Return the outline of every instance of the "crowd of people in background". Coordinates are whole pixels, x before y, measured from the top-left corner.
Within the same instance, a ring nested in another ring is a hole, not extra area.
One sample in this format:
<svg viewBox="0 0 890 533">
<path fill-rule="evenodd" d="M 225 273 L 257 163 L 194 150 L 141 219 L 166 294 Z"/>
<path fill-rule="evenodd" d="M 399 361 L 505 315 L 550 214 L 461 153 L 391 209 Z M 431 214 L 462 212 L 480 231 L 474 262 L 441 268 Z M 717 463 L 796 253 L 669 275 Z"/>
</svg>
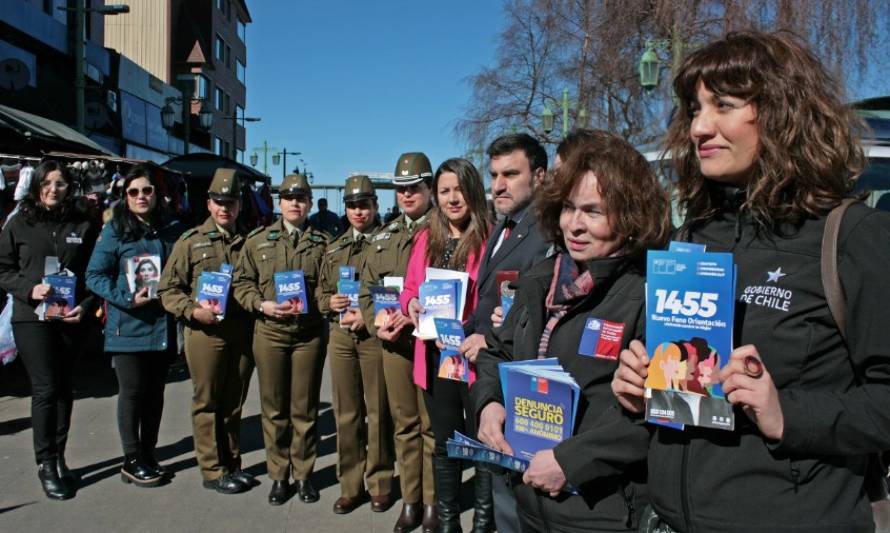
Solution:
<svg viewBox="0 0 890 533">
<path fill-rule="evenodd" d="M 836 80 L 794 35 L 739 32 L 701 47 L 688 55 L 673 81 L 676 105 L 665 142 L 685 223 L 671 228 L 671 197 L 646 158 L 615 133 L 596 130 L 572 130 L 558 146 L 552 167 L 542 143 L 523 132 L 498 137 L 487 148 L 490 199 L 479 169 L 463 158 L 448 159 L 435 168 L 420 151 L 400 155 L 392 180 L 398 205 L 381 221 L 376 189 L 368 176 L 349 176 L 344 185 L 345 216 L 338 218 L 321 198 L 312 217 L 313 191 L 305 175 L 287 175 L 279 189 L 280 219 L 249 231 L 238 223 L 244 182 L 234 169 L 218 169 L 208 189 L 208 219 L 190 229 L 176 219 L 153 172 L 136 165 L 120 181 L 120 199 L 102 218 L 69 168 L 51 159 L 40 163 L 24 196 L 0 235 L 0 288 L 12 294 L 12 329 L 32 386 L 32 422 L 38 478 L 48 498 L 62 500 L 75 496 L 79 481 L 68 466 L 65 453 L 72 411 L 73 349 L 89 321 L 102 316 L 105 344 L 119 384 L 117 419 L 123 453 L 122 482 L 156 488 L 169 476 L 154 454 L 163 417 L 165 376 L 171 361 L 183 351 L 193 384 L 192 417 L 196 457 L 205 488 L 224 494 L 245 493 L 260 482 L 242 469 L 239 447 L 241 409 L 256 369 L 271 505 L 320 499 L 312 478 L 317 454 L 319 397 L 325 360 L 329 362 L 337 440 L 337 475 L 340 491 L 332 512 L 343 515 L 368 502 L 375 513 L 392 507 L 396 465 L 403 505 L 393 531 L 459 532 L 463 461 L 447 456 L 446 441 L 458 431 L 508 455 L 514 453 L 503 432 L 506 413 L 499 363 L 555 357 L 581 388 L 578 422 L 561 444 L 535 454 L 524 474 L 487 464 L 475 463 L 473 532 L 690 531 L 873 531 L 887 487 L 875 457 L 890 447 L 890 359 L 881 309 L 890 296 L 882 271 L 890 261 L 890 218 L 861 204 L 852 205 L 842 219 L 835 257 L 845 310 L 837 316 L 829 306 L 820 265 L 827 216 L 851 195 L 851 184 L 862 168 L 861 130 Z M 779 273 L 792 301 L 787 309 L 737 304 L 734 349 L 717 377 L 737 414 L 734 432 L 649 425 L 642 414 L 649 356 L 645 344 L 645 252 L 665 248 L 672 239 L 733 253 L 739 293 Z M 461 354 L 469 368 L 468 383 L 439 375 L 441 343 L 412 335 L 425 310 L 418 297 L 430 266 L 467 274 Z M 590 316 L 620 325 L 620 357 L 582 355 L 579 342 Z M 76 277 L 76 305 L 56 320 L 41 320 L 34 311 L 54 290 L 44 277 L 58 272 Z M 231 293 L 224 314 L 197 301 L 201 274 L 231 271 Z M 371 289 L 392 278 L 402 278 L 399 306 L 384 323 L 376 322 Z M 279 300 L 279 274 L 300 271 L 305 300 Z M 515 304 L 505 317 L 497 273 L 517 270 Z M 361 283 L 357 303 L 340 291 L 344 267 Z M 133 287 L 127 262 L 142 256 L 160 261 L 136 264 L 145 281 Z M 751 357 L 762 371 L 750 371 Z"/>
</svg>

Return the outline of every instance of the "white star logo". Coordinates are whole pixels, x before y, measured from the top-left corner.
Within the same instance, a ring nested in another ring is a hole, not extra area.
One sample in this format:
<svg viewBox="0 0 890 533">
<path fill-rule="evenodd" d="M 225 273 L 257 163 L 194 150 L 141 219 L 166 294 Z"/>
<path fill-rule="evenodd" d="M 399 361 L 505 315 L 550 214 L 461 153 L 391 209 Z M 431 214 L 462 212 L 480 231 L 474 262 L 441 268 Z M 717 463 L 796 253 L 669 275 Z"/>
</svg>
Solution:
<svg viewBox="0 0 890 533">
<path fill-rule="evenodd" d="M 768 271 L 768 276 L 767 283 L 772 282 L 777 283 L 781 277 L 787 275 L 781 271 L 781 266 L 774 271 Z"/>
</svg>

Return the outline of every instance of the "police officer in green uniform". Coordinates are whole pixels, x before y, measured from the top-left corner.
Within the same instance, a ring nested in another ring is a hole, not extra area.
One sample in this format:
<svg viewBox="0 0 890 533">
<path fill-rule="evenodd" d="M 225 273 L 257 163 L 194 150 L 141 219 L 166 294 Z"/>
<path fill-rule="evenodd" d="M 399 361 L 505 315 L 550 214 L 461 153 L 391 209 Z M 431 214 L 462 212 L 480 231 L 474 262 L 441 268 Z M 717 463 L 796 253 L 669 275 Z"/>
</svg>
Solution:
<svg viewBox="0 0 890 533">
<path fill-rule="evenodd" d="M 267 456 L 268 475 L 274 481 L 269 496 L 269 504 L 282 505 L 292 495 L 291 476 L 296 480 L 293 488 L 303 502 L 316 502 L 319 496 L 310 478 L 315 464 L 317 439 L 316 428 L 321 379 L 324 362 L 323 339 L 323 319 L 314 296 L 325 247 L 328 241 L 327 234 L 308 226 L 306 220 L 312 205 L 311 190 L 305 175 L 295 174 L 286 176 L 279 190 L 280 219 L 268 227 L 256 230 L 249 234 L 234 274 L 234 295 L 239 304 L 255 313 L 257 318 L 254 330 L 253 350 L 259 379 L 263 433 Z M 308 309 L 297 310 L 290 302 L 276 303 L 275 272 L 303 271 Z"/>
<path fill-rule="evenodd" d="M 383 374 L 380 340 L 369 334 L 362 315 L 357 309 L 349 309 L 349 297 L 338 292 L 339 267 L 351 266 L 361 282 L 363 252 L 378 228 L 377 218 L 378 204 L 374 187 L 367 175 L 350 176 L 345 182 L 344 201 L 349 228 L 327 246 L 317 296 L 320 309 L 330 322 L 330 335 L 328 350 L 337 433 L 337 475 L 342 493 L 333 505 L 333 513 L 346 514 L 355 509 L 363 500 L 365 478 L 370 495 L 372 512 L 384 512 L 390 505 L 390 492 L 394 469 L 393 447 Z"/>
<path fill-rule="evenodd" d="M 184 323 L 185 354 L 193 385 L 192 412 L 195 451 L 205 487 L 224 494 L 240 493 L 254 485 L 255 480 L 240 468 L 239 442 L 241 409 L 246 396 L 253 367 L 252 346 L 253 316 L 229 297 L 224 320 L 220 320 L 213 311 L 197 303 L 198 280 L 202 272 L 220 272 L 222 264 L 235 265 L 245 241 L 245 232 L 238 229 L 236 222 L 240 208 L 241 186 L 239 177 L 233 169 L 217 169 L 208 192 L 207 206 L 210 215 L 203 224 L 185 232 L 176 243 L 161 276 L 158 293 L 165 310 Z"/>
<path fill-rule="evenodd" d="M 397 312 L 383 328 L 374 327 L 373 307 L 367 287 L 363 285 L 360 300 L 363 316 L 370 332 L 382 339 L 384 377 L 390 410 L 394 425 L 394 438 L 399 470 L 403 508 L 393 530 L 397 533 L 411 531 L 422 523 L 424 533 L 437 531 L 438 523 L 433 479 L 432 458 L 434 440 L 422 393 L 413 383 L 413 357 L 414 343 L 409 319 Z M 369 283 L 381 283 L 385 276 L 404 278 L 414 234 L 425 225 L 430 208 L 432 169 L 429 159 L 422 153 L 406 153 L 399 157 L 393 180 L 396 190 L 397 203 L 403 214 L 377 232 L 366 250 L 361 278 Z"/>
</svg>

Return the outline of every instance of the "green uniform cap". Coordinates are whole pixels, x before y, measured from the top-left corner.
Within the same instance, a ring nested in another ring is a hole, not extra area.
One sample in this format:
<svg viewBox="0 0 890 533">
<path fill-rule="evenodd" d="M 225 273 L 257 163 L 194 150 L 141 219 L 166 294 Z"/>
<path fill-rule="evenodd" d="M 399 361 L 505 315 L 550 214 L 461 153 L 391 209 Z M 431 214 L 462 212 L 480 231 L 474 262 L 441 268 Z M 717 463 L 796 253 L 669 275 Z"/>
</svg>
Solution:
<svg viewBox="0 0 890 533">
<path fill-rule="evenodd" d="M 215 172 L 208 191 L 208 195 L 214 200 L 226 200 L 239 199 L 241 195 L 241 179 L 238 175 L 236 169 L 224 168 L 218 168 Z"/>
<path fill-rule="evenodd" d="M 365 175 L 357 175 L 347 178 L 345 183 L 344 194 L 344 202 L 351 202 L 366 199 L 377 199 L 374 186 L 369 177 Z"/>
<path fill-rule="evenodd" d="M 394 173 L 393 184 L 397 186 L 402 186 L 413 185 L 433 176 L 431 164 L 427 156 L 421 152 L 414 152 L 412 153 L 405 153 L 400 156 L 397 162 Z"/>
<path fill-rule="evenodd" d="M 290 174 L 285 177 L 279 189 L 279 194 L 289 194 L 306 193 L 311 195 L 311 188 L 307 178 L 301 174 Z"/>
</svg>

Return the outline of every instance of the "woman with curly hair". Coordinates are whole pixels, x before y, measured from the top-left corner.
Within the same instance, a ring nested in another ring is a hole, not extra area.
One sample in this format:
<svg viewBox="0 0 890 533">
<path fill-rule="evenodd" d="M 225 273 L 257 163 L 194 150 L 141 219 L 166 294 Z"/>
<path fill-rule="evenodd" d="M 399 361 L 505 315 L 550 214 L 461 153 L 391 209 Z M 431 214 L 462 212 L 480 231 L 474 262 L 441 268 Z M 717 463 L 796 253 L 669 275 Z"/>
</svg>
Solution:
<svg viewBox="0 0 890 533">
<path fill-rule="evenodd" d="M 627 436 L 628 446 L 649 440 L 650 531 L 873 532 L 874 528 L 865 475 L 874 469 L 869 456 L 890 448 L 890 354 L 883 311 L 890 296 L 885 269 L 890 260 L 890 217 L 858 203 L 851 206 L 841 220 L 836 255 L 846 312 L 837 322 L 827 300 L 820 268 L 827 215 L 848 196 L 865 160 L 857 137 L 861 126 L 845 103 L 839 83 L 807 48 L 791 35 L 739 32 L 702 47 L 687 58 L 673 82 L 679 108 L 669 128 L 667 144 L 679 177 L 679 196 L 688 218 L 678 234 L 685 240 L 706 245 L 708 251 L 733 253 L 738 272 L 734 351 L 717 375 L 728 401 L 735 406 L 735 430 L 650 428 L 652 435 Z M 633 413 L 641 413 L 648 358 L 643 343 L 634 342 L 623 354 L 611 388 L 624 408 Z M 601 467 L 609 458 L 591 449 Z"/>
<path fill-rule="evenodd" d="M 669 199 L 643 156 L 625 141 L 600 130 L 578 144 L 543 186 L 534 203 L 545 236 L 559 252 L 520 277 L 513 305 L 502 327 L 493 329 L 486 339 L 488 347 L 477 358 L 478 379 L 471 390 L 479 426 L 479 440 L 512 456 L 514 451 L 504 438 L 505 404 L 498 368 L 500 362 L 555 357 L 582 389 L 574 431 L 554 448 L 537 452 L 520 482 L 514 485 L 521 528 L 526 532 L 635 531 L 639 513 L 635 511 L 645 505 L 645 456 L 616 475 L 593 479 L 586 470 L 588 441 L 599 436 L 594 425 L 603 411 L 615 406 L 608 383 L 617 366 L 618 352 L 633 339 L 641 338 L 644 322 L 645 251 L 664 246 L 670 232 Z M 600 341 L 584 348 L 588 330 L 599 332 Z M 610 446 L 621 450 L 624 444 L 617 438 Z M 573 495 L 565 488 L 568 483 L 577 490 Z"/>
<path fill-rule="evenodd" d="M 76 184 L 65 166 L 55 160 L 45 160 L 36 168 L 26 196 L 19 205 L 19 209 L 0 234 L 0 287 L 12 295 L 12 326 L 17 348 L 30 378 L 32 397 L 31 415 L 34 449 L 38 468 L 38 476 L 47 498 L 63 500 L 74 497 L 79 479 L 66 465 L 65 453 L 73 406 L 73 378 L 78 344 L 86 332 L 85 320 L 95 309 L 95 299 L 84 287 L 84 274 L 98 231 L 83 205 L 76 198 Z M 75 299 L 76 305 L 57 319 L 41 321 L 35 309 L 53 296 L 53 287 L 44 281 L 44 275 L 54 274 L 65 268 L 76 276 Z"/>
</svg>

